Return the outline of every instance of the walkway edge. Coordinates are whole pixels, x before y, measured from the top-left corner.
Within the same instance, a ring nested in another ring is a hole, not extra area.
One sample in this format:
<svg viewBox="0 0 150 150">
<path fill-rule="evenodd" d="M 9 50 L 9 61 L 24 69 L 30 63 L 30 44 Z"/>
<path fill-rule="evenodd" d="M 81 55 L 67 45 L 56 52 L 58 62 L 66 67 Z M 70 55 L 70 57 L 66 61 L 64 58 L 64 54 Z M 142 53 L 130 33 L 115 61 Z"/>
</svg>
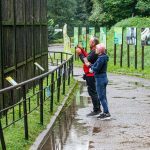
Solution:
<svg viewBox="0 0 150 150">
<path fill-rule="evenodd" d="M 45 143 L 46 139 L 47 141 L 48 135 L 49 132 L 56 120 L 62 110 L 66 103 L 72 93 L 72 92 L 75 88 L 77 85 L 78 81 L 75 80 L 75 82 L 73 86 L 68 93 L 64 99 L 64 100 L 60 106 L 58 107 L 57 111 L 51 119 L 49 124 L 47 126 L 45 130 L 41 132 L 37 138 L 36 139 L 32 146 L 31 145 L 30 150 L 40 150 Z"/>
</svg>

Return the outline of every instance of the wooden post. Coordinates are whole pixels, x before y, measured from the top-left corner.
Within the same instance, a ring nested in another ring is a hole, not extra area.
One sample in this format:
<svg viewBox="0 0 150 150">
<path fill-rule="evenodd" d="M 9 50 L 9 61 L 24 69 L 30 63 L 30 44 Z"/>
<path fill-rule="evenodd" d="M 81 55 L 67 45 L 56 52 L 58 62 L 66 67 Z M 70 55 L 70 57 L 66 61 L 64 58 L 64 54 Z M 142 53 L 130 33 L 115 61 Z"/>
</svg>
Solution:
<svg viewBox="0 0 150 150">
<path fill-rule="evenodd" d="M 129 68 L 130 66 L 130 47 L 131 46 L 127 45 L 127 64 Z"/>
<path fill-rule="evenodd" d="M 123 65 L 123 30 L 122 32 L 122 42 L 121 47 L 120 60 L 120 67 L 124 66 Z"/>
<path fill-rule="evenodd" d="M 13 6 L 14 20 L 14 56 L 15 70 L 15 78 L 17 82 L 17 63 L 16 50 L 16 2 L 17 1 L 13 0 L 13 4 L 14 8 Z"/>
<path fill-rule="evenodd" d="M 4 73 L 3 60 L 3 56 L 2 41 L 2 33 L 3 29 L 2 24 L 2 12 L 1 14 L 2 8 L 2 4 L 0 0 L 0 88 L 1 90 L 4 86 Z M 3 93 L 1 97 L 0 95 L 0 111 L 2 107 L 3 109 L 4 107 L 4 97 Z"/>
<path fill-rule="evenodd" d="M 142 70 L 144 70 L 144 46 L 142 46 Z"/>
<path fill-rule="evenodd" d="M 135 45 L 135 69 L 137 69 L 137 45 Z"/>
<path fill-rule="evenodd" d="M 116 65 L 116 44 L 114 44 L 114 65 Z"/>
<path fill-rule="evenodd" d="M 122 63 L 123 53 L 123 44 L 121 44 L 121 48 L 120 55 L 120 67 L 122 67 Z"/>
</svg>

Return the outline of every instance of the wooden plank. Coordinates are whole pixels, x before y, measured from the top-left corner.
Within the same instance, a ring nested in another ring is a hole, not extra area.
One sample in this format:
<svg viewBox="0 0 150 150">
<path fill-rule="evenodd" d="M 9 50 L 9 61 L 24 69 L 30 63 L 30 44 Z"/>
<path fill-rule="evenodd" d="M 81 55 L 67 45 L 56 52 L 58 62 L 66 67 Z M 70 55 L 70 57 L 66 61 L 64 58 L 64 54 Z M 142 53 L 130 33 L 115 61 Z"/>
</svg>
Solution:
<svg viewBox="0 0 150 150">
<path fill-rule="evenodd" d="M 2 42 L 2 46 L 3 44 L 2 48 L 4 51 L 3 50 L 4 56 L 4 63 L 3 65 L 4 69 L 11 67 L 15 65 L 14 58 L 14 48 L 15 44 L 14 46 L 15 41 L 14 36 L 14 31 L 12 26 L 3 26 L 3 31 L 2 36 L 3 34 L 2 39 L 3 39 Z"/>
<path fill-rule="evenodd" d="M 34 24 L 39 24 L 40 26 L 40 0 L 34 0 L 34 6 L 33 4 L 34 10 Z"/>
<path fill-rule="evenodd" d="M 2 15 L 1 11 L 2 5 L 2 1 L 0 0 L 0 89 L 4 88 L 3 87 L 3 59 L 2 54 L 3 56 L 2 49 Z M 3 95 L 0 95 L 0 111 L 3 107 Z"/>
<path fill-rule="evenodd" d="M 16 19 L 16 25 L 24 25 L 25 21 L 25 5 L 24 0 L 16 0 L 15 6 L 16 12 L 15 11 L 16 15 L 15 13 Z"/>
<path fill-rule="evenodd" d="M 7 25 L 8 24 L 9 25 L 13 25 L 14 23 L 14 15 L 13 6 L 14 8 L 13 4 L 13 0 L 2 0 L 2 12 L 1 10 L 2 16 L 2 22 L 4 26 L 4 24 Z"/>
<path fill-rule="evenodd" d="M 25 36 L 25 31 L 24 26 L 20 26 L 18 27 L 17 25 L 16 30 L 16 55 L 17 63 L 19 63 L 25 61 L 26 47 L 25 38 L 24 34 Z"/>
<path fill-rule="evenodd" d="M 33 0 L 26 0 L 26 11 L 25 9 L 26 23 L 28 25 L 32 25 L 33 23 L 33 18 L 34 20 L 33 15 Z"/>
<path fill-rule="evenodd" d="M 43 24 L 47 24 L 47 0 L 41 0 L 41 26 Z"/>
</svg>

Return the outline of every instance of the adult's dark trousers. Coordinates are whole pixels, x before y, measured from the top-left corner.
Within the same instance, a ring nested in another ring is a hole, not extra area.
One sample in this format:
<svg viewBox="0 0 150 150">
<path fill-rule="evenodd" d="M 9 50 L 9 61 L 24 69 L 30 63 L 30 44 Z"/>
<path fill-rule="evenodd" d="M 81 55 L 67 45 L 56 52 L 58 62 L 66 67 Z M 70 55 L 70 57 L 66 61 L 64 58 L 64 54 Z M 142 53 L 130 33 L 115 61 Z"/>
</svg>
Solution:
<svg viewBox="0 0 150 150">
<path fill-rule="evenodd" d="M 92 100 L 93 106 L 93 111 L 95 111 L 95 112 L 100 110 L 100 103 L 96 89 L 95 79 L 94 76 L 86 76 L 86 79 L 88 92 Z"/>
</svg>

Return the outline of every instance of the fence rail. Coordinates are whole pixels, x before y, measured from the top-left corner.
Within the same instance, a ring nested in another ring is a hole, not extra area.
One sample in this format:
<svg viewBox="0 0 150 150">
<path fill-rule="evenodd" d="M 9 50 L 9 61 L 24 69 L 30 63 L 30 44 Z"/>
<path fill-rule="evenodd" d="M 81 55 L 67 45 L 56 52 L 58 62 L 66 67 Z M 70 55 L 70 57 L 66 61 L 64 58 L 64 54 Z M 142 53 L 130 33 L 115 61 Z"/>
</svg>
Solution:
<svg viewBox="0 0 150 150">
<path fill-rule="evenodd" d="M 4 89 L 0 90 L 0 96 L 4 96 L 10 95 L 10 99 L 9 101 L 11 105 L 9 107 L 5 107 L 1 110 L 0 111 L 0 139 L 2 147 L 3 150 L 7 149 L 6 148 L 3 132 L 3 130 L 14 124 L 22 119 L 24 119 L 24 131 L 25 139 L 28 140 L 28 124 L 29 126 L 28 119 L 28 115 L 38 108 L 40 109 L 40 122 L 43 126 L 43 118 L 44 116 L 43 111 L 44 107 L 43 106 L 45 102 L 45 101 L 49 101 L 49 108 L 50 112 L 53 112 L 54 98 L 54 94 L 56 94 L 57 100 L 59 103 L 60 99 L 60 95 L 66 93 L 66 88 L 65 90 L 66 85 L 70 85 L 70 79 L 72 75 L 73 77 L 73 55 L 68 53 L 60 52 L 49 51 L 49 67 L 50 71 L 33 78 L 26 81 L 22 82 L 15 86 L 8 87 Z M 17 92 L 21 94 L 21 96 L 17 103 L 15 103 L 14 98 L 15 98 L 14 93 Z M 33 88 L 27 88 L 32 86 L 28 86 L 33 84 Z"/>
</svg>

